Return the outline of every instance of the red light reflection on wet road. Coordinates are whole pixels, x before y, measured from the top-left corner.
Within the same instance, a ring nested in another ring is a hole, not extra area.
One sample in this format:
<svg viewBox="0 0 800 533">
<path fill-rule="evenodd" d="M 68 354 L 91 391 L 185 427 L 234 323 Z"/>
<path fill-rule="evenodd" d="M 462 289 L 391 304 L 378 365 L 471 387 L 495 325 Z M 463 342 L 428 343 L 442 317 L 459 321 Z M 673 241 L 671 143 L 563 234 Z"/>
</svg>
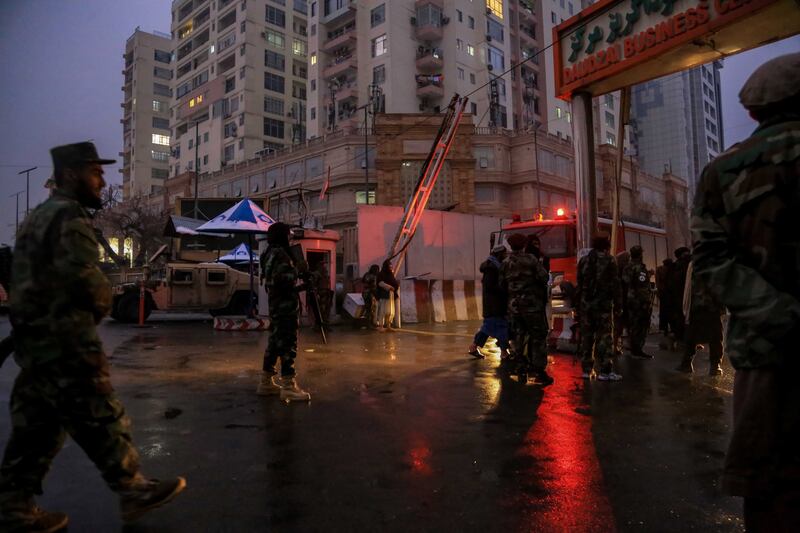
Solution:
<svg viewBox="0 0 800 533">
<path fill-rule="evenodd" d="M 529 520 L 520 523 L 520 530 L 573 531 L 617 531 L 611 506 L 604 487 L 602 472 L 595 450 L 591 428 L 593 420 L 588 416 L 578 413 L 574 410 L 581 406 L 581 388 L 585 386 L 581 379 L 576 379 L 578 370 L 564 356 L 558 356 L 554 365 L 548 367 L 555 379 L 555 384 L 545 389 L 544 397 L 537 411 L 538 417 L 527 433 L 519 453 L 523 456 L 532 459 L 532 467 L 522 474 L 533 476 L 538 487 L 534 494 L 525 495 L 528 501 L 520 501 L 523 515 Z M 608 384 L 592 383 L 591 386 L 603 386 Z"/>
</svg>

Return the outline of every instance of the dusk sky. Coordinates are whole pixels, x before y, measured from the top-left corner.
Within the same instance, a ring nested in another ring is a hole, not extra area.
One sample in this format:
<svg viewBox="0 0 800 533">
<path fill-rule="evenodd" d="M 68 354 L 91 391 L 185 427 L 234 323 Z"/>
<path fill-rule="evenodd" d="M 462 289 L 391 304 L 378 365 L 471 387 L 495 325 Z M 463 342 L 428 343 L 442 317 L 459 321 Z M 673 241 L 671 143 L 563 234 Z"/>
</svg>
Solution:
<svg viewBox="0 0 800 533">
<path fill-rule="evenodd" d="M 1 0 L 0 9 L 0 130 L 0 244 L 13 241 L 15 200 L 8 196 L 25 189 L 25 176 L 16 173 L 32 166 L 40 167 L 31 174 L 30 201 L 32 208 L 47 196 L 43 185 L 52 171 L 49 149 L 56 145 L 93 139 L 101 156 L 117 159 L 122 146 L 122 56 L 126 40 L 138 25 L 143 30 L 169 32 L 171 1 L 164 0 Z M 755 126 L 738 103 L 737 93 L 749 74 L 762 62 L 777 55 L 800 50 L 800 36 L 726 59 L 722 73 L 725 140 L 727 146 L 749 135 Z M 106 181 L 117 183 L 122 182 L 117 166 L 107 166 Z M 20 220 L 25 214 L 25 193 L 20 196 Z"/>
</svg>

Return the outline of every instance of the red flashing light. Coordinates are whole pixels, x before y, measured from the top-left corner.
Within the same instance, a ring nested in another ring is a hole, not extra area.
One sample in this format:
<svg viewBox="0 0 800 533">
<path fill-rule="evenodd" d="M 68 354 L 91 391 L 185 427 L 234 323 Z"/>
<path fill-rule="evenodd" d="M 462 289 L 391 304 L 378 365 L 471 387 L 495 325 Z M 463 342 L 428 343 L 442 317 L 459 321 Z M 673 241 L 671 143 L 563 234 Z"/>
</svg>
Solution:
<svg viewBox="0 0 800 533">
<path fill-rule="evenodd" d="M 565 210 L 562 208 L 558 208 L 556 211 L 556 217 L 559 218 L 565 218 Z"/>
<path fill-rule="evenodd" d="M 520 215 L 515 213 L 516 214 L 512 214 L 512 222 L 515 223 L 521 222 L 521 217 Z"/>
</svg>

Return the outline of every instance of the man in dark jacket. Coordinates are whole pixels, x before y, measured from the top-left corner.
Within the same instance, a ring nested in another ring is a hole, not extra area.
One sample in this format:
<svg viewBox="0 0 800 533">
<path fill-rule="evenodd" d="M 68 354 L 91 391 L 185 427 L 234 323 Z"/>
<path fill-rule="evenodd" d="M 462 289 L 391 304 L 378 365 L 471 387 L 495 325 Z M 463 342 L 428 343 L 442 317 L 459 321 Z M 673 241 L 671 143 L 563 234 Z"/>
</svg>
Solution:
<svg viewBox="0 0 800 533">
<path fill-rule="evenodd" d="M 491 255 L 479 266 L 482 274 L 482 303 L 483 323 L 481 329 L 475 334 L 473 342 L 469 348 L 469 354 L 477 358 L 485 358 L 479 349 L 484 346 L 489 337 L 495 338 L 501 351 L 501 356 L 506 357 L 508 345 L 507 296 L 499 285 L 499 274 L 501 265 L 507 254 L 507 250 L 504 245 L 497 245 L 491 251 Z"/>
<path fill-rule="evenodd" d="M 684 341 L 685 333 L 685 317 L 683 311 L 683 296 L 688 267 L 691 260 L 691 252 L 689 248 L 685 247 L 679 247 L 674 253 L 676 260 L 669 272 L 667 282 L 667 290 L 669 293 L 669 326 L 674 336 L 673 340 L 675 347 Z"/>
</svg>

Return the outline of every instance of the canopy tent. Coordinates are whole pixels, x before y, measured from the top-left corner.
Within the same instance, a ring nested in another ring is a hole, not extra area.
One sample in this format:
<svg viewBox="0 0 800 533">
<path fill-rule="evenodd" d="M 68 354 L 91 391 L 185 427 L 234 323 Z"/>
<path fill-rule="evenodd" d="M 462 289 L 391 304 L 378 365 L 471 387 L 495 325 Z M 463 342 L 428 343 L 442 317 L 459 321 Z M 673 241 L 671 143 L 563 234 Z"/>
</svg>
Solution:
<svg viewBox="0 0 800 533">
<path fill-rule="evenodd" d="M 225 255 L 219 258 L 217 261 L 222 262 L 245 263 L 249 261 L 256 262 L 259 260 L 258 256 L 252 252 L 248 246 L 243 242 Z"/>
<path fill-rule="evenodd" d="M 246 198 L 216 217 L 197 228 L 197 232 L 225 234 L 247 234 L 249 250 L 252 250 L 252 234 L 266 233 L 270 226 L 276 222 L 253 202 Z M 254 313 L 254 308 L 252 295 L 254 288 L 254 270 L 253 263 L 251 260 L 249 264 L 251 295 L 248 316 L 252 317 Z"/>
</svg>

